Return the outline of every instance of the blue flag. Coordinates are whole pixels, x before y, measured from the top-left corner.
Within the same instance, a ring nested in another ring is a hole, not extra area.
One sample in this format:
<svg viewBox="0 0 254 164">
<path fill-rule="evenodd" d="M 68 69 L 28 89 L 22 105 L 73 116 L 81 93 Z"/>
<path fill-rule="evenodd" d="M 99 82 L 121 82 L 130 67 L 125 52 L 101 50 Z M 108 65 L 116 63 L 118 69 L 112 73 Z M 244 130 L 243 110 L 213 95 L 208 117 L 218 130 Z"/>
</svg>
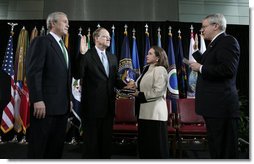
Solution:
<svg viewBox="0 0 254 164">
<path fill-rule="evenodd" d="M 172 105 L 172 111 L 175 112 L 177 111 L 176 100 L 177 99 L 179 98 L 179 93 L 178 86 L 177 73 L 175 61 L 175 56 L 173 44 L 172 38 L 172 34 L 170 31 L 168 39 L 168 59 L 169 65 L 168 82 L 169 98 L 171 99 Z"/>
<path fill-rule="evenodd" d="M 135 71 L 136 75 L 135 79 L 133 80 L 135 80 L 139 77 L 140 73 L 140 69 L 139 58 L 138 50 L 136 41 L 136 37 L 134 35 L 133 37 L 133 43 L 132 52 L 132 56 L 133 70 Z"/>
<path fill-rule="evenodd" d="M 168 88 L 170 93 L 170 97 L 174 98 L 178 98 L 179 96 L 178 84 L 177 75 L 175 60 L 174 47 L 173 48 L 172 34 L 170 34 L 168 38 L 168 54 L 169 70 L 169 79 Z"/>
<path fill-rule="evenodd" d="M 160 28 L 158 29 L 157 40 L 157 46 L 162 48 L 161 41 L 161 39 Z"/>
<path fill-rule="evenodd" d="M 112 54 L 116 54 L 115 40 L 115 33 L 113 29 L 112 31 L 111 42 L 110 47 L 110 51 Z"/>
<path fill-rule="evenodd" d="M 14 76 L 13 55 L 13 38 L 14 37 L 10 36 L 8 42 L 8 44 L 6 50 L 5 55 L 2 66 L 2 70 L 7 73 L 10 77 Z"/>
<path fill-rule="evenodd" d="M 145 46 L 144 59 L 144 67 L 147 63 L 146 62 L 146 55 L 147 55 L 150 48 L 150 44 L 149 33 L 148 32 L 144 33 L 146 34 L 145 40 L 146 40 Z"/>
<path fill-rule="evenodd" d="M 178 39 L 178 53 L 177 51 L 178 63 L 177 67 L 178 81 L 179 97 L 182 98 L 186 98 L 187 96 L 187 80 L 186 67 L 184 63 L 183 62 L 183 50 L 181 37 L 179 34 Z"/>
<path fill-rule="evenodd" d="M 132 66 L 132 60 L 130 54 L 129 40 L 127 35 L 127 31 L 125 31 L 124 34 L 124 38 L 121 50 L 121 58 L 119 62 L 119 68 L 118 72 L 120 76 L 123 81 L 123 82 L 127 83 L 131 80 L 134 80 L 135 78 L 135 73 Z"/>
</svg>

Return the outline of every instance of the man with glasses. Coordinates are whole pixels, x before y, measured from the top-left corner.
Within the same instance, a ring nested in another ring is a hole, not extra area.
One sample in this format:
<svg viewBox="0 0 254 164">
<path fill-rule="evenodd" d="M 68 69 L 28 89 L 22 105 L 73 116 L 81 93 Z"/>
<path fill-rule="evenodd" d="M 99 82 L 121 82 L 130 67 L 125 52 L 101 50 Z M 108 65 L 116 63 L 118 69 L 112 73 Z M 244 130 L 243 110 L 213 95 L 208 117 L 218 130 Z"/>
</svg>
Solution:
<svg viewBox="0 0 254 164">
<path fill-rule="evenodd" d="M 110 35 L 108 31 L 104 28 L 99 28 L 93 32 L 93 36 L 95 47 L 88 50 L 85 36 L 82 37 L 80 47 L 80 54 L 78 59 L 80 67 L 79 72 L 79 76 L 82 80 L 81 107 L 82 121 L 83 125 L 84 137 L 84 147 L 83 158 L 89 158 L 106 159 L 111 157 L 112 136 L 113 122 L 115 111 L 115 95 L 114 88 L 121 88 L 126 86 L 118 76 L 118 61 L 115 55 L 109 54 L 111 53 L 105 50 L 110 46 Z"/>
<path fill-rule="evenodd" d="M 206 17 L 202 20 L 202 28 L 201 30 L 205 40 L 210 41 L 206 51 L 202 54 L 198 51 L 194 52 L 193 55 L 197 62 L 190 63 L 190 67 L 195 71 L 198 72 L 198 76 L 196 88 L 196 112 L 204 117 L 206 124 L 209 150 L 211 158 L 224 159 L 229 159 L 238 158 L 238 132 L 239 110 L 239 103 L 236 85 L 236 78 L 240 55 L 240 48 L 237 40 L 233 37 L 225 33 L 226 29 L 226 18 L 221 14 L 213 14 Z"/>
</svg>

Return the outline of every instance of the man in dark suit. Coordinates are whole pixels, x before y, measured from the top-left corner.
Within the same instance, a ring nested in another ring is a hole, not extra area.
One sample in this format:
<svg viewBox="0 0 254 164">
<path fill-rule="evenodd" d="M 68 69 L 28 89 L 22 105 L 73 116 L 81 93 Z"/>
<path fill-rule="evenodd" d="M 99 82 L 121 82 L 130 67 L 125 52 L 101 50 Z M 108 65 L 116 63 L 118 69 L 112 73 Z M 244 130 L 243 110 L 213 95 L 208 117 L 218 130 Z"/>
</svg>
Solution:
<svg viewBox="0 0 254 164">
<path fill-rule="evenodd" d="M 198 76 L 196 88 L 196 112 L 204 117 L 206 124 L 209 149 L 212 158 L 227 159 L 238 158 L 238 130 L 239 108 L 239 103 L 236 85 L 236 78 L 240 54 L 240 48 L 237 40 L 233 37 L 225 33 L 226 27 L 226 18 L 221 14 L 213 14 L 204 18 L 202 22 L 202 33 L 205 39 L 211 41 L 206 50 L 202 55 L 199 51 L 194 52 L 193 55 L 197 62 L 189 64 L 193 71 L 198 71 Z"/>
<path fill-rule="evenodd" d="M 29 48 L 26 60 L 26 74 L 31 106 L 30 113 L 30 128 L 28 152 L 28 158 L 61 158 L 62 155 L 65 137 L 65 133 L 67 122 L 67 116 L 70 110 L 71 77 L 69 59 L 67 50 L 63 44 L 62 37 L 68 33 L 69 23 L 66 14 L 61 12 L 52 12 L 47 19 L 47 27 L 50 31 L 48 35 L 35 38 Z"/>
<path fill-rule="evenodd" d="M 118 62 L 116 56 L 105 50 L 110 46 L 110 35 L 108 31 L 104 28 L 99 28 L 93 32 L 93 37 L 95 46 L 87 51 L 86 40 L 84 35 L 81 40 L 80 51 L 81 53 L 78 60 L 80 65 L 80 76 L 82 80 L 81 107 L 81 111 L 84 134 L 84 147 L 83 158 L 111 158 L 112 134 L 113 122 L 115 111 L 115 94 L 114 87 L 121 88 L 126 85 L 120 79 L 118 75 Z"/>
</svg>

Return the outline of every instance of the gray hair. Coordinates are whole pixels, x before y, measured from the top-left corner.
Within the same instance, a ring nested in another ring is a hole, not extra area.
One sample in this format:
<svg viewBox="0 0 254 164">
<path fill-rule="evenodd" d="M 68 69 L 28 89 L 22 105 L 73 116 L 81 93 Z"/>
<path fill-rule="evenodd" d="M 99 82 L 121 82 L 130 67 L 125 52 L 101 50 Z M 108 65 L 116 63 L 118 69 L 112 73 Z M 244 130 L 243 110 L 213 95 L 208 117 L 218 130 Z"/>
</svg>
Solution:
<svg viewBox="0 0 254 164">
<path fill-rule="evenodd" d="M 105 28 L 101 27 L 97 28 L 93 33 L 93 39 L 95 43 L 95 38 L 99 37 L 100 36 L 100 32 L 103 30 L 107 30 Z"/>
<path fill-rule="evenodd" d="M 57 22 L 59 18 L 60 15 L 65 15 L 67 18 L 67 15 L 65 13 L 61 12 L 54 12 L 50 14 L 49 14 L 46 21 L 48 31 L 49 29 L 50 31 L 52 27 L 52 23 L 54 22 Z"/>
<path fill-rule="evenodd" d="M 205 17 L 204 20 L 208 20 L 209 24 L 218 24 L 220 28 L 221 31 L 226 31 L 226 29 L 227 23 L 225 18 L 223 14 L 217 13 L 216 14 L 212 14 Z"/>
</svg>

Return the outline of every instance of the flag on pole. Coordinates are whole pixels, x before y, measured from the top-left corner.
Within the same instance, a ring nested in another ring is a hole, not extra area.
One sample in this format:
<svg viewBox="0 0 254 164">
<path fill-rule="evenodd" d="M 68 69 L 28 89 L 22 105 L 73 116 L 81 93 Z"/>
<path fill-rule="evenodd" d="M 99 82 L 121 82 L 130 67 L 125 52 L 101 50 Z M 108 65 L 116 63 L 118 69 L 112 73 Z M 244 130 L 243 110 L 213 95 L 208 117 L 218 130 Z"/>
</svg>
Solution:
<svg viewBox="0 0 254 164">
<path fill-rule="evenodd" d="M 67 49 L 68 51 L 69 49 L 69 33 L 68 33 L 64 36 L 64 40 L 63 38 L 65 46 Z"/>
<path fill-rule="evenodd" d="M 16 83 L 14 103 L 14 130 L 19 133 L 22 129 L 22 121 L 20 115 L 21 98 L 21 96 L 22 83 L 21 81 L 17 81 Z"/>
<path fill-rule="evenodd" d="M 35 26 L 31 33 L 30 38 L 30 44 L 34 38 L 38 36 L 38 31 L 36 27 L 37 26 Z"/>
<path fill-rule="evenodd" d="M 146 62 L 146 55 L 147 55 L 150 48 L 150 42 L 148 29 L 148 25 L 146 23 L 145 28 L 146 28 L 145 37 L 145 45 L 144 60 L 144 65 L 143 65 L 144 67 L 147 63 Z"/>
<path fill-rule="evenodd" d="M 157 45 L 158 47 L 162 47 L 161 42 L 161 32 L 160 34 L 161 31 L 160 26 L 157 31 L 158 31 L 157 36 Z"/>
<path fill-rule="evenodd" d="M 81 131 L 81 129 L 82 123 L 80 115 L 81 114 L 80 111 L 81 93 L 81 88 L 80 79 L 76 79 L 72 78 L 72 93 L 71 97 L 73 106 L 72 104 L 72 106 L 71 113 L 68 119 L 68 123 L 69 123 L 79 130 L 79 134 L 83 133 Z M 82 34 L 81 35 L 82 28 L 79 28 L 78 41 L 76 53 L 78 56 L 80 49 L 80 45 Z M 90 38 L 90 28 L 89 27 L 88 32 L 87 39 L 89 45 L 90 45 L 90 39 L 89 40 L 88 38 Z M 91 48 L 89 47 L 88 47 L 89 49 Z"/>
<path fill-rule="evenodd" d="M 112 28 L 111 41 L 110 47 L 110 51 L 111 53 L 116 55 L 116 51 L 115 40 L 115 30 L 114 32 L 115 28 L 113 24 Z"/>
<path fill-rule="evenodd" d="M 179 98 L 186 98 L 187 96 L 187 77 L 185 64 L 183 62 L 183 50 L 181 36 L 181 32 L 179 29 L 178 34 L 179 32 L 178 41 L 178 49 L 177 53 L 178 61 L 177 69 L 178 79 Z"/>
<path fill-rule="evenodd" d="M 132 36 L 133 40 L 132 53 L 132 59 L 133 69 L 135 72 L 136 73 L 135 77 L 134 81 L 135 80 L 139 77 L 140 73 L 140 68 L 139 57 L 137 45 L 135 34 L 136 30 L 135 32 L 135 29 L 133 29 L 133 38 Z"/>
<path fill-rule="evenodd" d="M 2 66 L 2 70 L 6 73 L 11 77 L 11 97 L 10 101 L 4 109 L 3 111 L 1 123 L 1 130 L 5 133 L 6 133 L 12 129 L 14 125 L 14 115 L 15 89 L 14 77 L 13 60 L 13 38 L 11 34 L 8 41 L 8 44 L 6 50 L 5 55 Z"/>
<path fill-rule="evenodd" d="M 16 78 L 15 103 L 14 114 L 15 120 L 14 127 L 15 131 L 19 133 L 22 130 L 23 126 L 23 121 L 21 117 L 21 115 L 25 116 L 26 115 L 30 115 L 26 112 L 29 112 L 29 109 L 23 109 L 29 107 L 27 106 L 21 106 L 24 105 L 24 97 L 22 93 L 25 79 L 25 59 L 27 52 L 27 51 L 29 44 L 29 40 L 28 31 L 23 27 L 20 32 L 19 34 L 17 47 L 16 52 L 16 58 L 15 56 L 16 61 L 15 66 L 16 76 L 15 80 Z M 23 97 L 23 102 L 21 105 L 22 99 Z M 21 113 L 21 112 L 25 112 L 26 113 Z"/>
<path fill-rule="evenodd" d="M 177 78 L 177 74 L 175 60 L 175 56 L 173 44 L 172 37 L 172 35 L 171 30 L 168 35 L 169 35 L 168 40 L 168 53 L 169 69 L 169 79 L 168 88 L 170 93 L 170 97 L 173 98 L 179 98 L 178 82 Z"/>
<path fill-rule="evenodd" d="M 134 80 L 135 78 L 135 72 L 133 70 L 132 64 L 132 60 L 130 55 L 130 51 L 129 42 L 127 31 L 127 25 L 125 25 L 124 38 L 121 49 L 121 57 L 119 63 L 119 67 L 118 72 L 123 82 L 126 83 L 130 82 L 130 80 Z"/>
<path fill-rule="evenodd" d="M 28 32 L 25 28 L 26 27 L 23 27 L 20 32 L 19 34 L 17 46 L 15 58 L 15 81 L 19 81 L 23 82 L 24 81 L 25 73 L 25 59 L 29 43 Z"/>
<path fill-rule="evenodd" d="M 45 36 L 45 29 L 43 25 L 40 31 L 40 36 Z"/>
<path fill-rule="evenodd" d="M 190 98 L 195 98 L 196 84 L 198 73 L 194 71 L 190 68 L 189 69 L 188 82 L 188 86 L 187 97 Z M 195 43 L 193 29 L 194 29 L 192 25 L 191 25 L 190 29 L 191 29 L 190 37 L 189 52 L 189 61 L 192 62 L 196 62 L 196 61 L 192 55 L 194 52 L 194 47 Z"/>
<path fill-rule="evenodd" d="M 206 45 L 202 34 L 200 34 L 200 52 L 203 54 L 206 50 Z"/>
<path fill-rule="evenodd" d="M 23 134 L 26 134 L 27 129 L 30 125 L 30 106 L 29 97 L 29 93 L 27 85 L 26 80 L 25 80 L 21 89 L 20 96 L 21 100 L 20 105 L 20 115 L 22 123 Z"/>
<path fill-rule="evenodd" d="M 81 90 L 80 79 L 76 79 L 72 78 L 72 100 L 73 106 L 71 110 L 71 117 L 69 117 L 70 123 L 79 130 L 80 134 L 81 132 L 82 121 L 80 116 L 81 115 L 80 111 L 81 95 Z"/>
<path fill-rule="evenodd" d="M 87 37 L 87 39 L 88 49 L 92 48 L 91 47 L 91 35 L 89 30 Z"/>
<path fill-rule="evenodd" d="M 175 56 L 173 42 L 172 38 L 171 27 L 169 27 L 168 40 L 168 60 L 169 64 L 168 77 L 168 95 L 171 100 L 172 104 L 172 111 L 175 112 L 177 111 L 176 100 L 177 99 L 179 98 L 179 93 L 178 86 L 177 73 L 175 61 Z"/>
</svg>

